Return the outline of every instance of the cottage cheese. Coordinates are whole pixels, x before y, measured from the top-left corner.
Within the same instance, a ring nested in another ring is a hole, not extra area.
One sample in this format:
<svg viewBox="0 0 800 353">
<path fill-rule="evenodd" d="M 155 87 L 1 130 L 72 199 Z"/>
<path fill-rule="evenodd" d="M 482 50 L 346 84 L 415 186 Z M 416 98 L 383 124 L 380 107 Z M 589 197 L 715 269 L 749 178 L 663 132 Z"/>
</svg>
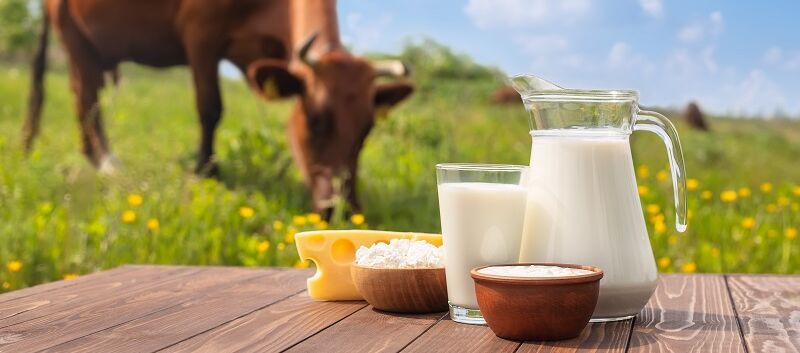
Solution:
<svg viewBox="0 0 800 353">
<path fill-rule="evenodd" d="M 377 243 L 369 247 L 361 246 L 356 252 L 356 263 L 359 265 L 383 268 L 432 268 L 444 266 L 444 252 L 442 247 L 437 247 L 425 241 L 414 241 L 407 239 L 392 239 L 389 244 L 383 243 Z"/>
<path fill-rule="evenodd" d="M 526 277 L 530 278 L 537 277 L 553 277 L 576 276 L 590 274 L 594 272 L 582 269 L 554 266 L 545 266 L 531 265 L 529 266 L 492 266 L 483 268 L 477 271 L 479 273 L 489 275 L 512 277 Z"/>
</svg>

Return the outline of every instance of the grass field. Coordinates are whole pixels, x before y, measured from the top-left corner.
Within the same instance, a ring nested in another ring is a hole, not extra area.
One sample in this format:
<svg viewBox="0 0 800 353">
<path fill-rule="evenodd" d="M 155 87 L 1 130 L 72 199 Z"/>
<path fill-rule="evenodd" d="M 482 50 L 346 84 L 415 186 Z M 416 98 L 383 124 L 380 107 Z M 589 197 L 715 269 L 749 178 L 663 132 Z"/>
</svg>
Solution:
<svg viewBox="0 0 800 353">
<path fill-rule="evenodd" d="M 530 148 L 526 115 L 521 105 L 498 107 L 486 103 L 495 81 L 415 78 L 420 90 L 375 127 L 361 156 L 360 187 L 365 219 L 335 219 L 328 225 L 309 212 L 309 198 L 286 147 L 285 126 L 291 102 L 262 103 L 241 82 L 226 80 L 224 87 L 225 113 L 216 144 L 223 174 L 219 180 L 201 179 L 191 174 L 199 131 L 188 74 L 183 68 L 160 72 L 124 65 L 122 85 L 102 96 L 105 120 L 113 150 L 124 168 L 113 176 L 98 175 L 82 157 L 65 70 L 49 71 L 42 134 L 31 157 L 25 159 L 18 145 L 29 77 L 23 65 L 0 66 L 0 249 L 2 290 L 9 290 L 128 263 L 269 266 L 308 266 L 297 260 L 291 234 L 305 229 L 353 227 L 437 232 L 439 227 L 434 168 L 436 162 L 482 162 L 527 164 Z M 679 123 L 689 178 L 690 230 L 682 234 L 676 232 L 664 147 L 655 135 L 634 134 L 633 143 L 640 190 L 655 254 L 660 271 L 799 273 L 800 269 L 800 240 L 796 239 L 800 221 L 800 123 L 785 121 L 738 120 L 712 117 L 713 133 L 692 132 Z M 288 174 L 279 172 L 289 163 Z"/>
</svg>

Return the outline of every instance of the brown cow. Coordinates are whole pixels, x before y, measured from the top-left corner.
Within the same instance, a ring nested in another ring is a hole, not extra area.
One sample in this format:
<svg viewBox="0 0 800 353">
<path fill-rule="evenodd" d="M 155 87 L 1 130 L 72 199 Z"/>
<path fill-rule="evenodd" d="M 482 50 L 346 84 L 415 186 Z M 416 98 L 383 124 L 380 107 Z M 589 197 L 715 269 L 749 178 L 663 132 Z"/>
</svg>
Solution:
<svg viewBox="0 0 800 353">
<path fill-rule="evenodd" d="M 104 73 L 115 72 L 119 62 L 128 61 L 156 67 L 190 65 L 202 129 L 196 173 L 213 174 L 217 172 L 213 149 L 214 132 L 222 115 L 218 68 L 221 59 L 227 59 L 245 73 L 252 87 L 267 99 L 298 96 L 288 127 L 289 139 L 293 155 L 312 194 L 315 209 L 323 212 L 333 194 L 332 177 L 348 175 L 344 187 L 347 199 L 355 209 L 359 208 L 355 190 L 357 160 L 364 141 L 374 124 L 374 114 L 377 109 L 393 106 L 413 92 L 413 86 L 404 82 L 377 84 L 377 76 L 405 74 L 405 66 L 398 62 L 385 62 L 375 66 L 343 49 L 339 38 L 335 0 L 45 0 L 43 28 L 32 72 L 32 87 L 23 139 L 26 148 L 30 148 L 38 129 L 43 93 L 42 83 L 50 23 L 58 30 L 70 62 L 71 85 L 75 95 L 84 153 L 90 162 L 101 170 L 109 166 L 112 161 L 98 106 L 98 93 L 104 84 Z"/>
<path fill-rule="evenodd" d="M 684 113 L 684 117 L 691 128 L 703 131 L 708 131 L 709 127 L 697 103 L 693 101 L 688 104 Z"/>
</svg>

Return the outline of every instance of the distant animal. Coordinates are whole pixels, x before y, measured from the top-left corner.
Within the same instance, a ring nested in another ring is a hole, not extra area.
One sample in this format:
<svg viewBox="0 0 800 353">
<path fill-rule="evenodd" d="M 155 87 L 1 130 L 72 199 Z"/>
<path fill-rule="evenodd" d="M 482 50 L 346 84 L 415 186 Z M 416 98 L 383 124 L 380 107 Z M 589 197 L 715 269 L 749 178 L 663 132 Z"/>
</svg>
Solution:
<svg viewBox="0 0 800 353">
<path fill-rule="evenodd" d="M 347 176 L 343 187 L 347 199 L 355 210 L 360 208 L 355 188 L 359 153 L 366 138 L 375 123 L 375 113 L 397 104 L 413 92 L 415 86 L 404 81 L 383 83 L 376 82 L 379 76 L 406 76 L 406 65 L 397 61 L 369 62 L 348 52 L 340 42 L 335 0 L 43 0 L 44 19 L 33 64 L 28 113 L 23 131 L 23 145 L 29 151 L 39 130 L 49 31 L 51 25 L 56 28 L 69 60 L 71 88 L 74 94 L 84 153 L 91 164 L 102 170 L 114 167 L 98 104 L 98 92 L 104 85 L 104 73 L 115 73 L 120 62 L 132 62 L 155 67 L 189 65 L 193 79 L 196 105 L 201 127 L 199 151 L 195 172 L 206 175 L 216 174 L 218 168 L 214 158 L 214 135 L 223 111 L 217 65 L 226 58 L 243 72 L 253 89 L 266 100 L 295 96 L 297 100 L 288 125 L 289 140 L 291 151 L 311 192 L 315 210 L 324 212 L 334 192 L 333 179 L 341 175 Z"/>
<path fill-rule="evenodd" d="M 498 88 L 491 94 L 490 99 L 491 104 L 506 104 L 521 103 L 521 98 L 518 92 L 511 87 L 506 85 L 505 85 Z"/>
<path fill-rule="evenodd" d="M 683 116 L 691 128 L 704 131 L 709 131 L 709 126 L 706 121 L 703 114 L 700 109 L 696 102 L 690 102 L 687 106 Z"/>
</svg>

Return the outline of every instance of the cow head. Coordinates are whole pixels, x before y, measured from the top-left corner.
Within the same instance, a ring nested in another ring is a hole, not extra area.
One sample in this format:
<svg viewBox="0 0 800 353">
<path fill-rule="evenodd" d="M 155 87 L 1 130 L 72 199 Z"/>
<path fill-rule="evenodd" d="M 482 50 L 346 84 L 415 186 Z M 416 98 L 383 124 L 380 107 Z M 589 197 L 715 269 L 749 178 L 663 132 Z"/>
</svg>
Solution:
<svg viewBox="0 0 800 353">
<path fill-rule="evenodd" d="M 331 206 L 330 202 L 335 192 L 334 179 L 340 177 L 344 181 L 341 189 L 353 209 L 361 209 L 355 191 L 358 157 L 365 139 L 374 125 L 376 116 L 381 114 L 410 95 L 415 87 L 405 82 L 379 83 L 375 80 L 382 75 L 406 75 L 405 65 L 397 61 L 372 63 L 351 54 L 342 48 L 333 48 L 316 58 L 309 58 L 308 50 L 316 36 L 312 36 L 298 51 L 298 59 L 290 62 L 272 59 L 262 59 L 249 64 L 247 76 L 252 87 L 266 99 L 282 98 L 297 95 L 298 99 L 289 124 L 289 139 L 293 155 L 312 194 L 315 210 L 327 215 Z"/>
</svg>

